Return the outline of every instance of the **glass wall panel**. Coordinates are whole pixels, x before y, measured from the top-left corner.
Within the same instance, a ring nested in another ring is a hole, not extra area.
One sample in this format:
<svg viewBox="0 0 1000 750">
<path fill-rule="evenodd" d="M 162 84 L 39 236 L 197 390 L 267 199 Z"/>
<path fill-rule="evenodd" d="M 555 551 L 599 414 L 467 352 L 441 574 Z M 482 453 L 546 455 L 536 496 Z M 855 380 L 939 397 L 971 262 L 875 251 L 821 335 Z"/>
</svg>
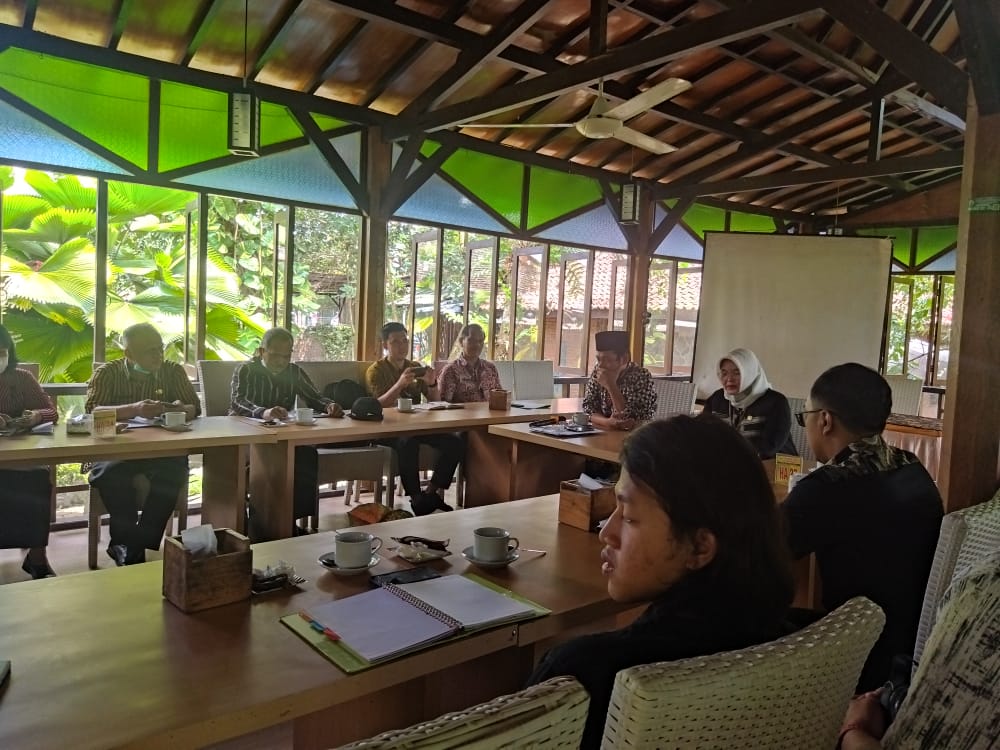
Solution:
<svg viewBox="0 0 1000 750">
<path fill-rule="evenodd" d="M 469 271 L 469 257 L 467 248 L 471 242 L 481 242 L 484 237 L 455 230 L 443 230 L 442 264 L 440 270 L 441 288 L 437 343 L 435 355 L 435 360 L 453 360 L 458 354 L 458 334 L 470 317 L 466 302 L 469 286 L 467 279 Z"/>
<path fill-rule="evenodd" d="M 702 269 L 701 264 L 677 262 L 677 280 L 674 313 L 671 375 L 691 375 L 698 313 L 700 302 L 701 280 Z"/>
<path fill-rule="evenodd" d="M 909 377 L 925 380 L 932 354 L 931 327 L 933 316 L 935 277 L 927 275 L 893 276 L 889 318 L 889 333 L 887 342 L 885 370 L 887 374 L 905 374 Z"/>
<path fill-rule="evenodd" d="M 589 304 L 587 297 L 587 282 L 590 263 L 590 254 L 577 251 L 570 251 L 562 255 L 562 277 L 561 322 L 560 327 L 561 335 L 559 365 L 561 374 L 587 374 L 588 361 L 587 356 L 588 348 L 586 326 Z"/>
<path fill-rule="evenodd" d="M 646 305 L 650 318 L 646 331 L 644 353 L 644 365 L 654 374 L 671 374 L 674 306 L 672 302 L 673 290 L 672 281 L 675 275 L 675 261 L 654 257 L 650 266 Z"/>
<path fill-rule="evenodd" d="M 594 337 L 599 331 L 614 330 L 622 330 L 626 328 L 625 312 L 627 303 L 626 292 L 629 257 L 624 254 L 601 252 L 593 252 L 593 275 L 590 292 L 587 296 L 589 303 L 587 314 L 589 318 L 587 337 L 588 350 L 583 353 L 585 363 L 594 357 Z"/>
<path fill-rule="evenodd" d="M 440 233 L 437 229 L 413 237 L 414 292 L 413 297 L 413 317 L 410 327 L 411 348 L 413 360 L 431 363 L 434 358 L 436 338 L 437 299 L 440 237 Z"/>
<path fill-rule="evenodd" d="M 543 255 L 546 251 L 546 247 L 537 245 L 519 249 L 516 253 L 516 275 L 514 333 L 514 360 L 540 360 L 541 349 L 539 345 L 540 299 L 544 290 L 542 284 L 542 275 Z"/>
<path fill-rule="evenodd" d="M 502 361 L 509 361 L 513 360 L 512 339 L 512 328 L 513 304 L 511 283 L 514 258 L 514 251 L 527 243 L 501 238 L 499 242 L 499 249 L 496 274 L 494 279 L 496 304 L 492 330 L 493 348 L 493 358 Z"/>
<path fill-rule="evenodd" d="M 466 247 L 469 265 L 468 298 L 468 322 L 481 325 L 487 336 L 485 354 L 490 358 L 495 358 L 494 346 L 496 342 L 496 333 L 493 323 L 495 319 L 496 289 L 494 282 L 494 270 L 497 259 L 498 238 L 488 238 L 482 235 L 471 235 Z"/>
<path fill-rule="evenodd" d="M 935 362 L 933 385 L 945 386 L 947 382 L 951 338 L 954 297 L 954 276 L 940 277 L 940 285 L 938 309 L 938 319 L 936 343 Z"/>
<path fill-rule="evenodd" d="M 560 337 L 562 286 L 561 282 L 563 267 L 561 261 L 564 248 L 549 246 L 549 260 L 546 287 L 543 359 L 552 361 L 557 371 L 559 363 L 559 345 Z"/>
<path fill-rule="evenodd" d="M 296 336 L 296 358 L 302 360 L 354 360 L 357 355 L 357 324 L 361 255 L 360 249 L 361 217 L 353 215 L 315 209 L 296 208 L 293 234 L 294 256 L 293 271 L 295 292 L 292 302 L 292 329 Z"/>
<path fill-rule="evenodd" d="M 0 319 L 14 337 L 19 360 L 39 363 L 39 379 L 43 382 L 84 382 L 90 377 L 94 355 L 94 336 L 93 325 L 96 300 L 95 259 L 97 182 L 93 179 L 4 166 L 0 166 L 0 180 L 3 229 L 0 251 Z"/>
<path fill-rule="evenodd" d="M 415 289 L 414 280 L 414 256 L 413 247 L 415 238 L 419 235 L 424 235 L 437 231 L 428 227 L 400 222 L 390 222 L 388 228 L 385 282 L 384 322 L 399 322 L 407 326 L 412 338 L 412 327 Z"/>
</svg>

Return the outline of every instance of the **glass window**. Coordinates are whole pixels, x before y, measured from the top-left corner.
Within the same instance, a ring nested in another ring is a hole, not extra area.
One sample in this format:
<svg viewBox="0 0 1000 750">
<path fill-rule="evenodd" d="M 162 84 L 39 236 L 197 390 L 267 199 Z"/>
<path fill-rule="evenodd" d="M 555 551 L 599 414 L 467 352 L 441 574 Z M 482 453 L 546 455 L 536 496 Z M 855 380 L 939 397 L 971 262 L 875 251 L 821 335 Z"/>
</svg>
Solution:
<svg viewBox="0 0 1000 750">
<path fill-rule="evenodd" d="M 696 329 L 700 299 L 702 269 L 701 264 L 677 262 L 677 279 L 674 308 L 674 317 L 672 351 L 671 375 L 690 375 L 692 371 Z"/>
<path fill-rule="evenodd" d="M 663 258 L 653 257 L 650 265 L 646 304 L 650 317 L 645 336 L 644 365 L 655 374 L 671 374 L 674 313 L 672 280 L 674 279 L 676 262 Z"/>
<path fill-rule="evenodd" d="M 480 235 L 471 235 L 466 245 L 469 266 L 468 297 L 468 322 L 480 324 L 488 337 L 486 350 L 491 358 L 496 358 L 496 338 L 493 323 L 496 317 L 497 288 L 494 282 L 495 268 L 498 258 L 498 239 L 494 237 L 490 238 Z"/>
<path fill-rule="evenodd" d="M 909 377 L 926 380 L 932 353 L 932 344 L 931 326 L 933 318 L 935 277 L 928 275 L 893 276 L 889 315 L 889 332 L 886 344 L 885 370 L 887 374 L 905 374 Z"/>
<path fill-rule="evenodd" d="M 542 284 L 543 257 L 547 249 L 543 246 L 533 245 L 516 250 L 515 303 L 514 330 L 514 360 L 538 360 L 541 354 L 539 344 L 540 302 L 545 290 Z"/>
</svg>

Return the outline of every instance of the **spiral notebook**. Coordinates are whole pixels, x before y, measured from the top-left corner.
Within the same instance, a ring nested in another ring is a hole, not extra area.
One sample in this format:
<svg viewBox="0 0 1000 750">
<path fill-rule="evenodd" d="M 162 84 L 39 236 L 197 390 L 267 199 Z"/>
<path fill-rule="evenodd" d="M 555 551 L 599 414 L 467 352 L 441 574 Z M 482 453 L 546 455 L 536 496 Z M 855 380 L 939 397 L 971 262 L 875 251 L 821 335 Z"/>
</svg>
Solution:
<svg viewBox="0 0 1000 750">
<path fill-rule="evenodd" d="M 280 620 L 346 672 L 354 672 L 407 654 L 453 636 L 547 614 L 548 610 L 487 581 L 471 576 L 445 576 L 439 578 L 399 585 L 391 584 L 360 594 L 311 607 L 306 611 L 285 616 Z"/>
</svg>

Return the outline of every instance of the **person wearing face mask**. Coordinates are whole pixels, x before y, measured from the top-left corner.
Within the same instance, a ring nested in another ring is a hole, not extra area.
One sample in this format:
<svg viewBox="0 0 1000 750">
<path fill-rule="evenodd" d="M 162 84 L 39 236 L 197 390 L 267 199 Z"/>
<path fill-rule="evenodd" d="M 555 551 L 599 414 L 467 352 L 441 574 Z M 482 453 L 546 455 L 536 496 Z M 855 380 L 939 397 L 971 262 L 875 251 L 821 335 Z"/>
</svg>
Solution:
<svg viewBox="0 0 1000 750">
<path fill-rule="evenodd" d="M 646 424 L 627 437 L 620 452 L 621 474 L 616 486 L 617 506 L 601 532 L 601 568 L 610 598 L 619 603 L 649 604 L 634 622 L 623 629 L 574 638 L 546 653 L 528 682 L 533 685 L 556 676 L 574 676 L 586 689 L 591 699 L 581 749 L 599 749 L 616 674 L 624 668 L 739 649 L 772 640 L 794 630 L 785 620 L 793 594 L 793 581 L 770 483 L 753 449 L 722 421 L 705 414 L 695 417 L 683 415 Z"/>
<path fill-rule="evenodd" d="M 461 355 L 454 361 L 444 367 L 438 380 L 441 400 L 457 403 L 488 402 L 490 391 L 502 388 L 498 371 L 494 364 L 481 358 L 485 342 L 485 332 L 479 324 L 468 324 L 460 330 L 458 340 L 461 347 Z"/>
<path fill-rule="evenodd" d="M 89 480 L 99 491 L 110 516 L 110 542 L 106 553 L 120 566 L 145 562 L 145 549 L 158 550 L 167 522 L 176 505 L 179 492 L 188 479 L 188 461 L 186 456 L 99 462 L 92 465 Z M 85 411 L 90 412 L 99 407 L 115 408 L 117 422 L 123 422 L 139 417 L 150 419 L 169 411 L 184 411 L 188 420 L 201 415 L 199 399 L 182 365 L 164 359 L 164 346 L 159 331 L 151 324 L 141 323 L 129 327 L 122 334 L 124 357 L 106 363 L 96 368 L 88 385 Z M 144 474 L 150 487 L 140 515 L 135 477 Z"/>
<path fill-rule="evenodd" d="M 265 331 L 255 357 L 236 368 L 233 376 L 230 415 L 244 416 L 267 420 L 284 420 L 295 407 L 297 399 L 304 406 L 333 417 L 343 417 L 343 410 L 336 402 L 320 394 L 305 371 L 291 361 L 294 339 L 287 329 L 277 327 Z M 293 497 L 294 519 L 304 518 L 315 513 L 317 500 L 318 456 L 316 446 L 305 445 L 295 447 L 295 468 Z M 295 534 L 303 533 L 298 526 L 294 526 Z"/>
<path fill-rule="evenodd" d="M 20 469 L 0 469 L 0 549 L 29 548 L 21 568 L 35 580 L 56 575 L 47 561 L 46 551 L 50 524 L 50 500 L 52 488 L 49 469 L 45 467 L 31 467 Z M 41 388 L 31 372 L 19 368 L 14 342 L 6 328 L 0 324 L 0 430 L 25 430 L 46 422 L 57 422 L 57 412 L 50 398 Z"/>
<path fill-rule="evenodd" d="M 784 395 L 772 389 L 756 355 L 750 349 L 736 348 L 720 359 L 718 367 L 718 375 L 722 388 L 714 392 L 705 402 L 704 410 L 729 423 L 751 442 L 762 460 L 771 459 L 776 453 L 798 455 L 791 437 L 791 414 L 787 399 Z"/>
</svg>

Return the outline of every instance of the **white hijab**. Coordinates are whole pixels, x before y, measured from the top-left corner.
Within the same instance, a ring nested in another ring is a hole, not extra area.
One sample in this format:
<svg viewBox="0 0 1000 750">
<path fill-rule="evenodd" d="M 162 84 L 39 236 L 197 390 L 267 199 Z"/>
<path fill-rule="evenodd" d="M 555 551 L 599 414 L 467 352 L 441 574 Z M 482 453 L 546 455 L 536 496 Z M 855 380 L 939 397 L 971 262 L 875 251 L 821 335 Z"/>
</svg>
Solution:
<svg viewBox="0 0 1000 750">
<path fill-rule="evenodd" d="M 723 391 L 726 399 L 736 408 L 743 410 L 750 406 L 770 389 L 770 385 L 757 357 L 750 349 L 738 348 L 731 351 L 719 360 L 717 370 L 721 370 L 722 362 L 728 360 L 734 363 L 739 369 L 741 378 L 741 389 L 738 393 L 731 395 Z"/>
</svg>

